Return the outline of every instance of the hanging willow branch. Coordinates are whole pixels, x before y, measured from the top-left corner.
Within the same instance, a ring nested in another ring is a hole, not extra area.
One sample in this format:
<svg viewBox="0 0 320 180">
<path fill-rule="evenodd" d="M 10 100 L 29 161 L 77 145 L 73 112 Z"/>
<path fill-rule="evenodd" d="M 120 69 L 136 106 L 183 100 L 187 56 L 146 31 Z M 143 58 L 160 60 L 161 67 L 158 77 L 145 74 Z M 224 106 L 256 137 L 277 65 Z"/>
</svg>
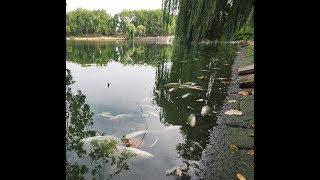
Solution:
<svg viewBox="0 0 320 180">
<path fill-rule="evenodd" d="M 218 40 L 223 38 L 227 39 L 231 39 L 236 31 L 245 26 L 253 26 L 253 0 L 163 0 L 163 17 L 164 24 L 170 23 L 170 15 L 174 11 L 179 11 L 176 23 L 176 39 L 181 42 L 187 44 L 191 42 L 198 42 L 204 40 Z"/>
</svg>

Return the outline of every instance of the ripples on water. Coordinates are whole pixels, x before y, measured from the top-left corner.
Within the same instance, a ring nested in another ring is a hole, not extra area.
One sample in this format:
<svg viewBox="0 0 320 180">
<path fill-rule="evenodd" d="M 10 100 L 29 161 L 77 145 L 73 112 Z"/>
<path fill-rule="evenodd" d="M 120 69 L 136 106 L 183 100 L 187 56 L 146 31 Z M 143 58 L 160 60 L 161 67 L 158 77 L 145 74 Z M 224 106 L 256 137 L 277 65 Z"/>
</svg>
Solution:
<svg viewBox="0 0 320 180">
<path fill-rule="evenodd" d="M 222 44 L 218 45 L 197 45 L 189 49 L 167 45 L 120 43 L 89 43 L 68 41 L 67 46 L 66 66 L 70 73 L 67 79 L 73 78 L 74 84 L 67 83 L 67 115 L 67 153 L 67 179 L 155 179 L 175 179 L 175 176 L 166 176 L 165 171 L 168 169 L 188 161 L 197 163 L 209 139 L 210 131 L 215 124 L 217 118 L 215 112 L 203 117 L 200 112 L 203 106 L 208 105 L 212 111 L 219 111 L 225 98 L 236 48 L 235 45 Z M 117 145 L 121 144 L 121 138 L 125 135 L 133 132 L 147 130 L 152 132 L 141 134 L 131 141 L 139 144 L 135 146 L 140 150 L 150 153 L 154 156 L 150 159 L 134 157 L 128 151 L 120 151 Z M 111 135 L 119 139 L 119 143 L 115 140 L 108 140 L 92 143 L 89 148 L 81 139 L 98 135 Z M 165 86 L 166 83 L 180 83 L 193 82 L 205 90 L 195 90 L 179 88 L 171 89 Z M 188 165 L 188 169 L 183 177 L 197 179 L 197 165 Z M 195 126 L 191 127 L 187 117 L 192 114 L 196 116 Z M 178 125 L 182 128 L 172 128 L 171 130 L 163 131 L 166 127 L 173 125 Z M 105 116 L 97 115 L 104 112 Z"/>
</svg>

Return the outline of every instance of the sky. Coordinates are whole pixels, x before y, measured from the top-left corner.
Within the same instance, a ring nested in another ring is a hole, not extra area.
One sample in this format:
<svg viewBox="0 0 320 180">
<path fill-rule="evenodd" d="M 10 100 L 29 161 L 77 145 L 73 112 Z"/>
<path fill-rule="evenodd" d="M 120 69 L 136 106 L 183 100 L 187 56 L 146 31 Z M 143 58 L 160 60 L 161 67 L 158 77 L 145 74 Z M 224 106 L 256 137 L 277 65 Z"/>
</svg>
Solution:
<svg viewBox="0 0 320 180">
<path fill-rule="evenodd" d="M 161 9 L 162 1 L 163 0 L 66 0 L 67 4 L 66 8 L 67 12 L 75 9 L 78 8 L 91 9 L 89 10 L 96 9 L 104 9 L 109 13 L 113 15 L 117 13 L 122 11 L 124 9 L 132 10 L 143 9 Z"/>
</svg>

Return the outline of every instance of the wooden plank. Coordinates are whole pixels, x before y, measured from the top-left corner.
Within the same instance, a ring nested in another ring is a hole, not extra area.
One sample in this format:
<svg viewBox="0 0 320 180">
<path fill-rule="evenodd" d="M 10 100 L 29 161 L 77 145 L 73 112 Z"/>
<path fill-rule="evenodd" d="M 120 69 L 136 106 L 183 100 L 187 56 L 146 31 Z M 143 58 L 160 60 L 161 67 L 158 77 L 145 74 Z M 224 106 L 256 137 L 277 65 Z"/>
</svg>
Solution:
<svg viewBox="0 0 320 180">
<path fill-rule="evenodd" d="M 239 84 L 240 88 L 250 88 L 254 87 L 254 74 L 250 74 L 248 75 L 240 76 L 240 81 L 239 79 L 240 86 Z"/>
<path fill-rule="evenodd" d="M 238 70 L 238 74 L 241 75 L 253 74 L 254 72 L 254 65 L 250 65 L 248 66 L 244 66 L 246 67 L 240 68 Z"/>
</svg>

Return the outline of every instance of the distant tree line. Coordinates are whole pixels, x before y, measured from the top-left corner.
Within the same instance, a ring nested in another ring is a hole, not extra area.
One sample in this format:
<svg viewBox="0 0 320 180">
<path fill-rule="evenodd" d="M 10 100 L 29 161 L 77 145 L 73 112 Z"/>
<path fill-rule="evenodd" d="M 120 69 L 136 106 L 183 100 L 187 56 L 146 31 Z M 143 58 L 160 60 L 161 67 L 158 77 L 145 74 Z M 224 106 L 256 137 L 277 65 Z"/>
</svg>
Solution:
<svg viewBox="0 0 320 180">
<path fill-rule="evenodd" d="M 119 13 L 112 16 L 104 10 L 88 10 L 79 8 L 73 11 L 67 12 L 66 17 L 66 35 L 69 36 L 126 36 L 129 40 L 137 36 L 153 36 L 170 35 L 174 34 L 175 28 L 175 16 L 172 15 L 173 22 L 168 25 L 164 25 L 163 20 L 163 14 L 162 10 L 125 10 Z"/>
</svg>

